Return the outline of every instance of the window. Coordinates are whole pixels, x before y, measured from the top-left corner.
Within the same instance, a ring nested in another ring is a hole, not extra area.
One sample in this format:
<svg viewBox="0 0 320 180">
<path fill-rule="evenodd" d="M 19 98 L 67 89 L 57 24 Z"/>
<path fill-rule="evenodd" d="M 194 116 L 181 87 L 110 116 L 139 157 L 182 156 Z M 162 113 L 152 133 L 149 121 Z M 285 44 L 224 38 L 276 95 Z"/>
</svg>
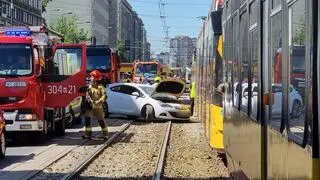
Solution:
<svg viewBox="0 0 320 180">
<path fill-rule="evenodd" d="M 256 29 L 251 32 L 250 33 L 250 41 L 251 49 L 250 47 L 251 54 L 250 52 L 251 60 L 251 78 L 250 76 L 251 82 L 251 92 L 250 94 L 251 98 L 250 115 L 253 119 L 257 119 L 258 106 L 259 106 L 258 100 L 259 94 L 260 94 L 258 89 L 259 85 L 258 62 L 258 55 L 259 51 L 258 46 L 259 48 L 258 30 Z"/>
<path fill-rule="evenodd" d="M 0 67 L 0 75 L 11 76 L 26 76 L 31 74 L 33 69 L 32 66 L 33 65 L 32 58 L 32 50 L 30 46 L 29 45 L 15 44 L 1 44 L 0 47 L 1 60 Z"/>
<path fill-rule="evenodd" d="M 272 9 L 273 9 L 281 5 L 281 1 L 283 0 L 272 0 L 271 3 L 271 5 Z"/>
<path fill-rule="evenodd" d="M 282 114 L 282 79 L 282 19 L 282 12 L 280 11 L 272 16 L 271 19 L 271 39 L 270 58 L 272 72 L 271 73 L 271 84 L 269 84 L 269 86 L 272 90 L 272 95 L 274 98 L 274 102 L 267 107 L 271 108 L 267 110 L 269 111 L 270 124 L 274 129 L 280 130 Z"/>
<path fill-rule="evenodd" d="M 233 37 L 234 35 L 233 42 L 234 46 L 233 51 L 233 89 L 233 105 L 237 107 L 239 107 L 240 89 L 240 82 L 239 71 L 240 67 L 239 56 L 239 30 L 238 32 L 239 26 L 239 15 L 236 15 L 233 19 Z"/>
<path fill-rule="evenodd" d="M 305 110 L 306 99 L 305 92 L 306 88 L 305 83 L 306 79 L 305 62 L 306 64 L 305 53 L 306 33 L 306 28 L 305 17 L 306 19 L 305 10 L 305 0 L 299 0 L 292 4 L 289 8 L 289 39 L 290 55 L 289 80 L 290 84 L 289 99 L 288 107 L 289 113 L 289 123 L 290 131 L 302 139 L 304 133 L 305 115 L 306 111 Z"/>
<path fill-rule="evenodd" d="M 116 86 L 111 88 L 112 91 L 117 92 L 124 94 L 131 95 L 135 92 L 139 93 L 140 95 L 141 93 L 141 92 L 135 88 L 131 86 L 123 85 L 119 86 Z"/>
<path fill-rule="evenodd" d="M 248 70 L 249 66 L 248 45 L 248 14 L 246 11 L 240 18 L 240 35 L 241 59 L 241 82 L 241 86 L 240 90 L 241 94 L 240 100 L 241 98 L 241 110 L 245 112 L 248 112 L 248 94 L 244 91 L 247 87 L 248 89 Z"/>
<path fill-rule="evenodd" d="M 258 1 L 256 0 L 249 5 L 250 17 L 250 31 L 249 35 L 250 45 L 250 61 L 251 59 L 250 66 L 250 82 L 249 86 L 250 90 L 249 95 L 250 100 L 249 105 L 250 103 L 249 109 L 250 117 L 254 119 L 257 119 L 258 109 L 259 105 L 258 101 L 259 93 L 259 81 L 258 67 L 259 39 L 259 35 L 257 27 L 258 13 L 258 7 L 257 5 Z"/>
<path fill-rule="evenodd" d="M 48 64 L 50 63 L 52 64 L 48 65 L 48 66 L 47 73 L 50 73 L 52 75 L 63 75 L 68 76 L 73 74 L 80 70 L 81 64 L 82 54 L 82 50 L 77 48 L 72 48 L 68 49 L 64 48 L 65 49 L 60 48 L 62 49 L 57 49 L 54 56 L 53 61 L 48 61 Z"/>
</svg>

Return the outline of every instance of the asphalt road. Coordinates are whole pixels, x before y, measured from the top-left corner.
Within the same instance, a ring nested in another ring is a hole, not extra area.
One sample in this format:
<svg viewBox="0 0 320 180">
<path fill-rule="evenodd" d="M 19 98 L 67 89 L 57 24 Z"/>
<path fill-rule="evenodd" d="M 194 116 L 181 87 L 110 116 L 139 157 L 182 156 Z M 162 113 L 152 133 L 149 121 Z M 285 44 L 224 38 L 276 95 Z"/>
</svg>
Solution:
<svg viewBox="0 0 320 180">
<path fill-rule="evenodd" d="M 62 154 L 81 144 L 84 140 L 80 139 L 84 132 L 84 128 L 82 124 L 77 125 L 70 129 L 66 129 L 66 134 L 62 137 L 55 137 L 44 144 L 34 144 L 31 139 L 27 140 L 11 142 L 8 146 L 6 150 L 6 157 L 0 161 L 0 179 L 8 179 L 5 177 L 9 176 L 11 180 L 12 179 L 19 179 L 37 170 L 37 166 L 41 167 L 45 165 L 49 160 L 53 159 Z M 115 118 L 113 118 L 108 120 L 108 123 L 110 131 L 122 125 L 122 122 Z M 101 136 L 100 132 L 101 128 L 99 127 L 98 122 L 94 120 L 93 123 L 93 135 Z"/>
</svg>

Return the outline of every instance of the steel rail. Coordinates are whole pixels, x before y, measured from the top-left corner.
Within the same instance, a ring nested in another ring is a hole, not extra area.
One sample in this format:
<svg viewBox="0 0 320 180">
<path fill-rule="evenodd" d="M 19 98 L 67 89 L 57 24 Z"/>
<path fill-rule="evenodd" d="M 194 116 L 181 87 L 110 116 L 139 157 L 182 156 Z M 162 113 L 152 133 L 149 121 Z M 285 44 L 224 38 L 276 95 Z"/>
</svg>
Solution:
<svg viewBox="0 0 320 180">
<path fill-rule="evenodd" d="M 87 139 L 85 140 L 84 140 L 81 144 L 74 147 L 66 151 L 61 155 L 59 156 L 55 159 L 48 165 L 38 170 L 37 170 L 25 177 L 22 179 L 28 179 L 26 180 L 32 179 L 36 177 L 44 170 L 56 162 L 66 157 L 69 153 L 78 148 L 84 145 L 89 142 L 91 141 Z M 112 125 L 116 123 L 117 121 L 114 122 L 109 125 Z M 93 134 L 97 134 L 99 133 L 95 133 Z"/>
<path fill-rule="evenodd" d="M 95 159 L 96 159 L 96 157 L 102 153 L 104 149 L 108 147 L 109 145 L 115 141 L 117 137 L 121 135 L 133 122 L 134 121 L 131 121 L 125 125 L 122 129 L 118 131 L 109 139 L 97 150 L 89 156 L 83 161 L 76 166 L 76 167 L 63 177 L 62 176 L 61 180 L 69 180 L 76 176 L 77 175 L 86 167 Z"/>
<path fill-rule="evenodd" d="M 162 144 L 161 149 L 158 155 L 157 162 L 157 163 L 154 174 L 152 179 L 155 180 L 161 180 L 161 178 L 163 174 L 164 165 L 165 161 L 165 158 L 167 150 L 167 146 L 169 141 L 171 130 L 172 122 L 170 121 L 169 120 L 166 131 Z"/>
</svg>

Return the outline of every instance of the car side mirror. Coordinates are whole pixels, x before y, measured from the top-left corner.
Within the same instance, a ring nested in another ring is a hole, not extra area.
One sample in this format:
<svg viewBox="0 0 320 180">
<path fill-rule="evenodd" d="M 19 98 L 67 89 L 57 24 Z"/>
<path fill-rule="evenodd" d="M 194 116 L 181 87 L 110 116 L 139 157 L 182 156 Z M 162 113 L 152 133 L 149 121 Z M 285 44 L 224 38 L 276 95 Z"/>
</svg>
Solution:
<svg viewBox="0 0 320 180">
<path fill-rule="evenodd" d="M 140 94 L 138 92 L 134 92 L 133 91 L 132 96 L 140 97 Z"/>
</svg>

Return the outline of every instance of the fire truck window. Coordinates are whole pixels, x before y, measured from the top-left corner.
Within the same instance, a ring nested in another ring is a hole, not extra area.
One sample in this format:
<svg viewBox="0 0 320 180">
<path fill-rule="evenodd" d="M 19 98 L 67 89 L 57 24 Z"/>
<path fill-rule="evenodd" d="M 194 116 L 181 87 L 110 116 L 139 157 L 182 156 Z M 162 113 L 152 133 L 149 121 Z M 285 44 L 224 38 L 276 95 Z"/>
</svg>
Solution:
<svg viewBox="0 0 320 180">
<path fill-rule="evenodd" d="M 157 71 L 158 65 L 156 64 L 137 64 L 136 67 L 136 76 L 144 76 L 144 77 L 148 76 L 152 78 L 156 77 L 158 72 Z"/>
<path fill-rule="evenodd" d="M 31 75 L 32 73 L 33 68 L 32 67 L 33 63 L 32 58 L 32 50 L 30 46 L 17 44 L 0 44 L 0 52 L 1 56 L 0 69 L 0 75 L 11 76 L 24 76 Z"/>
<path fill-rule="evenodd" d="M 54 63 L 52 73 L 53 71 L 53 75 L 71 75 L 78 71 L 80 71 L 79 70 L 81 66 L 81 61 L 82 57 L 81 53 L 81 49 L 71 48 L 73 49 L 57 49 L 55 53 L 53 61 Z"/>
<path fill-rule="evenodd" d="M 305 119 L 305 94 L 305 78 L 306 80 L 305 71 L 305 41 L 306 37 L 305 32 L 306 27 L 305 18 L 305 0 L 299 0 L 292 4 L 289 8 L 289 35 L 290 59 L 290 65 L 289 69 L 290 71 L 289 80 L 291 89 L 288 96 L 289 100 L 288 106 L 289 114 L 289 121 L 290 131 L 299 137 L 303 138 Z"/>
<path fill-rule="evenodd" d="M 93 70 L 98 70 L 103 73 L 106 73 L 110 71 L 111 65 L 111 60 L 110 53 L 104 49 L 87 49 L 87 64 L 86 68 L 88 72 L 89 72 Z"/>
</svg>

